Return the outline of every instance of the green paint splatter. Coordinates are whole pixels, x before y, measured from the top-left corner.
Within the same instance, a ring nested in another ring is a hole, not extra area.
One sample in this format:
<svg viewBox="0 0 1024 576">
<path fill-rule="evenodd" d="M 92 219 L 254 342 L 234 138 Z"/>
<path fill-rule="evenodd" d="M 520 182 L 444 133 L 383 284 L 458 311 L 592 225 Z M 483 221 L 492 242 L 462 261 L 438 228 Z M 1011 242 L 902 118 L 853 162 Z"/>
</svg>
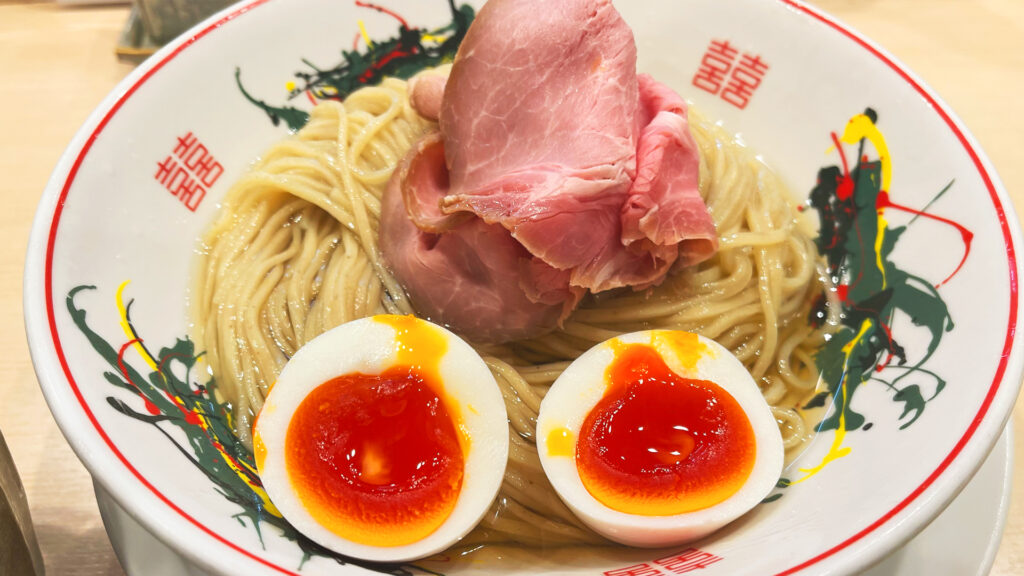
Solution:
<svg viewBox="0 0 1024 576">
<path fill-rule="evenodd" d="M 837 429 L 842 419 L 844 430 L 861 429 L 865 424 L 865 417 L 850 407 L 857 389 L 868 381 L 879 382 L 891 392 L 893 401 L 902 404 L 901 429 L 908 427 L 921 417 L 927 404 L 944 389 L 947 381 L 923 367 L 939 346 L 944 334 L 952 330 L 954 325 L 947 306 L 932 283 L 899 267 L 891 258 L 893 249 L 907 230 L 907 226 L 891 227 L 879 215 L 880 209 L 895 208 L 927 216 L 925 212 L 908 209 L 888 203 L 888 192 L 881 189 L 882 159 L 871 161 L 864 156 L 865 140 L 860 140 L 855 166 L 847 172 L 844 156 L 843 167 L 831 166 L 819 170 L 817 186 L 810 193 L 809 202 L 819 213 L 820 231 L 816 243 L 827 264 L 828 272 L 836 286 L 841 308 L 840 327 L 817 355 L 816 360 L 834 403 L 834 411 L 820 425 L 820 430 Z M 908 316 L 914 325 L 926 328 L 930 341 L 923 354 L 913 363 L 891 327 L 898 313 Z M 961 230 L 969 249 L 969 233 L 954 223 L 948 222 Z M 874 122 L 878 116 L 870 109 L 864 114 Z M 821 403 L 825 398 L 815 397 L 808 405 Z M 843 153 L 838 138 L 832 136 L 838 150 Z M 931 394 L 921 391 L 926 380 Z M 866 327 L 865 333 L 857 339 L 861 327 Z M 845 382 L 846 391 L 839 393 Z M 891 380 L 881 377 L 892 374 Z"/>
<path fill-rule="evenodd" d="M 256 469 L 252 452 L 242 444 L 232 430 L 230 406 L 217 400 L 216 383 L 212 379 L 205 385 L 198 382 L 196 366 L 202 354 L 196 352 L 191 340 L 178 338 L 170 347 L 163 347 L 154 355 L 140 336 L 130 318 L 131 302 L 126 306 L 124 316 L 134 337 L 114 347 L 88 325 L 86 311 L 76 304 L 75 299 L 82 292 L 96 287 L 83 285 L 72 289 L 66 297 L 66 305 L 73 322 L 110 367 L 103 375 L 108 383 L 130 392 L 142 400 L 143 410 L 136 409 L 120 398 L 107 397 L 107 404 L 122 414 L 153 426 L 171 442 L 183 456 L 212 482 L 217 492 L 241 509 L 234 517 L 243 525 L 251 526 L 263 539 L 262 524 L 268 524 L 278 529 L 284 537 L 296 543 L 303 553 L 302 564 L 315 555 L 330 558 L 341 564 L 353 564 L 378 573 L 399 576 L 413 576 L 412 565 L 372 564 L 338 555 L 303 536 L 268 505 Z M 140 369 L 133 366 L 124 355 L 136 345 L 142 347 L 142 354 L 151 358 L 157 368 Z M 186 440 L 182 444 L 168 428 L 174 428 L 185 434 Z"/>
<path fill-rule="evenodd" d="M 282 119 L 290 129 L 297 131 L 308 122 L 309 117 L 309 113 L 293 107 L 287 106 L 276 107 L 268 104 L 264 101 L 255 98 L 245 89 L 241 81 L 241 73 L 240 69 L 236 68 L 235 73 L 236 84 L 243 95 L 248 101 L 261 109 L 267 114 L 274 126 L 278 126 Z"/>
<path fill-rule="evenodd" d="M 107 397 L 108 405 L 120 413 L 153 426 L 163 434 L 189 462 L 205 474 L 219 493 L 241 509 L 235 516 L 240 524 L 251 526 L 262 537 L 262 525 L 268 524 L 277 528 L 285 538 L 295 542 L 304 554 L 298 569 L 312 556 L 330 557 L 340 564 L 353 564 L 378 573 L 402 576 L 438 573 L 413 565 L 373 564 L 337 555 L 302 535 L 283 519 L 269 501 L 258 478 L 252 452 L 242 444 L 232 430 L 230 406 L 217 400 L 216 383 L 212 378 L 205 384 L 199 383 L 196 366 L 203 353 L 195 351 L 193 342 L 185 336 L 154 354 L 145 346 L 130 320 L 131 302 L 124 309 L 124 319 L 135 337 L 116 348 L 91 329 L 86 320 L 86 312 L 75 304 L 75 296 L 85 290 L 94 290 L 94 286 L 78 286 L 67 294 L 67 307 L 73 321 L 95 350 L 112 368 L 103 375 L 108 383 L 132 393 L 142 400 L 142 410 L 119 398 Z M 295 76 L 300 82 L 289 93 L 289 99 L 308 93 L 319 99 L 331 98 L 340 100 L 357 88 L 376 84 L 389 75 L 405 79 L 420 71 L 452 60 L 475 14 L 468 4 L 458 8 L 449 0 L 452 20 L 448 25 L 429 31 L 409 27 L 402 18 L 397 36 L 383 41 L 374 41 L 363 54 L 355 50 L 342 52 L 343 63 L 324 71 L 305 61 L 312 72 L 298 72 Z M 293 106 L 271 104 L 252 95 L 242 84 L 241 70 L 235 69 L 236 82 L 245 99 L 266 113 L 274 125 L 285 124 L 292 130 L 298 130 L 308 121 L 309 113 Z M 151 358 L 156 368 L 138 369 L 125 360 L 125 352 L 136 346 L 140 347 L 144 356 Z M 184 433 L 187 440 L 182 444 L 168 431 L 170 426 Z M 390 12 L 358 1 L 359 5 Z"/>
<path fill-rule="evenodd" d="M 356 4 L 393 15 L 400 21 L 396 36 L 385 40 L 375 40 L 362 53 L 356 49 L 342 51 L 342 62 L 333 67 L 322 69 L 307 60 L 302 61 L 311 70 L 295 72 L 295 86 L 288 91 L 288 101 L 306 94 L 314 100 L 332 99 L 342 100 L 350 93 L 363 87 L 379 84 L 386 77 L 408 79 L 420 71 L 452 61 L 475 15 L 473 8 L 468 5 L 456 6 L 453 0 L 448 0 L 452 21 L 446 25 L 431 31 L 409 26 L 404 20 L 389 11 L 361 2 Z M 292 106 L 276 106 L 254 96 L 242 85 L 240 69 L 235 69 L 236 84 L 245 98 L 265 112 L 276 127 L 283 120 L 292 131 L 299 130 L 308 120 L 308 113 Z"/>
<path fill-rule="evenodd" d="M 844 136 L 844 142 L 857 144 L 857 161 L 850 171 L 839 136 L 831 134 L 843 166 L 828 166 L 819 171 L 817 184 L 810 194 L 808 204 L 817 210 L 820 226 L 816 245 L 826 261 L 827 274 L 836 288 L 839 310 L 837 328 L 814 358 L 827 390 L 814 395 L 802 408 L 812 409 L 825 407 L 831 399 L 832 411 L 818 426 L 819 431 L 836 430 L 827 454 L 817 466 L 799 469 L 803 476 L 795 480 L 781 478 L 775 489 L 780 491 L 814 476 L 827 465 L 851 452 L 842 443 L 847 431 L 868 430 L 874 425 L 851 406 L 859 387 L 871 381 L 882 385 L 890 392 L 892 401 L 901 405 L 900 429 L 905 429 L 922 417 L 927 404 L 946 388 L 946 380 L 924 367 L 948 331 L 954 326 L 947 306 L 932 283 L 899 267 L 890 259 L 896 244 L 920 215 L 956 228 L 964 242 L 965 250 L 959 266 L 939 286 L 957 274 L 969 254 L 973 234 L 957 223 L 925 211 L 953 186 L 951 181 L 921 211 L 892 203 L 881 181 L 889 170 L 887 154 L 880 153 L 877 160 L 869 160 L 863 151 L 868 141 L 887 151 L 882 134 L 877 128 L 878 115 L 870 108 L 849 123 L 868 136 L 858 140 Z M 897 315 L 906 315 L 914 325 L 925 328 L 930 336 L 925 350 L 913 363 L 892 327 Z M 884 216 L 886 210 L 901 210 L 915 215 L 906 226 L 890 227 Z M 808 318 L 817 326 L 829 316 L 824 296 Z M 783 492 L 775 492 L 762 502 L 777 502 Z"/>
</svg>

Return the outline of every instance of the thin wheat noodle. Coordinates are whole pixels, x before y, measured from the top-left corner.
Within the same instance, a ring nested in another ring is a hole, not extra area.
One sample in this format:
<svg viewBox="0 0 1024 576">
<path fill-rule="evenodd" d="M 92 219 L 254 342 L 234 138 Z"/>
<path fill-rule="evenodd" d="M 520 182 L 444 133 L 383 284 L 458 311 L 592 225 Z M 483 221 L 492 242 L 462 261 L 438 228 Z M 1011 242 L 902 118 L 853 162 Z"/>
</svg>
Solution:
<svg viewBox="0 0 1024 576">
<path fill-rule="evenodd" d="M 345 102 L 328 101 L 317 105 L 304 129 L 272 147 L 228 192 L 220 215 L 204 236 L 192 294 L 195 338 L 214 375 L 217 393 L 232 405 L 238 436 L 249 445 L 252 418 L 261 408 L 266 391 L 289 358 L 310 339 L 339 324 L 376 313 L 415 313 L 403 290 L 381 259 L 377 242 L 382 194 L 396 164 L 417 139 L 437 126 L 411 109 L 403 80 L 387 79 L 382 85 L 352 93 Z M 543 395 L 569 362 L 594 344 L 628 331 L 654 328 L 688 330 L 720 340 L 750 369 L 772 407 L 788 450 L 798 450 L 810 433 L 795 406 L 816 389 L 818 376 L 813 367 L 813 355 L 823 340 L 823 331 L 807 324 L 813 300 L 821 293 L 813 240 L 800 222 L 792 200 L 773 172 L 724 130 L 690 110 L 691 128 L 700 148 L 701 190 L 720 234 L 720 250 L 711 260 L 670 275 L 661 286 L 639 292 L 626 289 L 587 297 L 562 330 L 538 338 L 497 346 L 479 346 L 505 398 L 512 440 L 505 482 L 488 516 L 460 546 L 508 542 L 540 546 L 602 542 L 563 505 L 543 473 L 535 446 L 535 422 Z"/>
</svg>

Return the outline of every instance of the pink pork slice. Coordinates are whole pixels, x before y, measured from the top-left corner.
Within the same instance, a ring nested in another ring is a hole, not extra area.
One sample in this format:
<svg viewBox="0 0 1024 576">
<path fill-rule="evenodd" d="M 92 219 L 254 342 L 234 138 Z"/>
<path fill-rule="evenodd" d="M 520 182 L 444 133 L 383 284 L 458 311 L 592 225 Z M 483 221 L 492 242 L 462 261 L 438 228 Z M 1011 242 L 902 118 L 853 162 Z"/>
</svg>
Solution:
<svg viewBox="0 0 1024 576">
<path fill-rule="evenodd" d="M 697 190 L 698 155 L 687 125 L 685 104 L 674 92 L 645 75 L 636 75 L 636 51 L 632 32 L 607 0 L 490 0 L 479 13 L 464 40 L 443 90 L 443 77 L 424 77 L 410 86 L 413 105 L 424 114 L 439 116 L 440 131 L 417 145 L 396 175 L 401 203 L 385 199 L 385 220 L 397 224 L 388 207 L 401 208 L 416 230 L 403 236 L 407 243 L 401 246 L 382 230 L 382 250 L 419 311 L 475 340 L 502 341 L 550 331 L 574 308 L 584 290 L 601 291 L 628 285 L 638 289 L 660 283 L 674 263 L 693 264 L 709 257 L 718 248 L 714 226 Z M 510 284 L 524 296 L 497 304 L 489 316 L 476 309 L 470 318 L 455 309 L 472 301 L 507 298 Z M 467 282 L 454 274 L 466 272 L 467 250 L 493 274 L 490 282 Z M 506 269 L 511 254 L 518 254 L 519 264 Z M 487 225 L 487 242 L 481 242 L 480 223 Z M 425 248 L 430 247 L 432 266 L 425 265 Z M 535 307 L 533 313 L 523 313 L 517 306 Z M 474 241 L 455 241 L 461 235 Z"/>
<path fill-rule="evenodd" d="M 463 221 L 449 233 L 435 234 L 417 227 L 406 213 L 401 190 L 402 182 L 409 179 L 445 179 L 445 170 L 410 174 L 410 161 L 420 155 L 444 154 L 437 139 L 426 138 L 420 142 L 398 167 L 383 197 L 380 234 L 381 250 L 419 312 L 434 322 L 448 326 L 463 336 L 478 342 L 499 342 L 529 337 L 554 328 L 575 306 L 583 294 L 582 290 L 569 287 L 566 272 L 557 270 L 534 258 L 501 226 L 474 219 Z M 443 163 L 423 163 L 429 167 L 444 167 Z"/>
</svg>

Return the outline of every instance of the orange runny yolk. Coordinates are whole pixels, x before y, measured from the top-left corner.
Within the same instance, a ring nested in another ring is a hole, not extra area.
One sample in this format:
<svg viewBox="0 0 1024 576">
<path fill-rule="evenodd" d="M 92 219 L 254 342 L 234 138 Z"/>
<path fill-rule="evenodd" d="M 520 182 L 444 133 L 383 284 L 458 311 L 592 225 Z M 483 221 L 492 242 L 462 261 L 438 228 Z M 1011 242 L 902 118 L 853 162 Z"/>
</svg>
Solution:
<svg viewBox="0 0 1024 576">
<path fill-rule="evenodd" d="M 756 446 L 752 426 L 744 411 L 731 395 L 715 383 L 681 377 L 669 368 L 653 345 L 617 343 L 615 359 L 606 371 L 606 392 L 584 420 L 576 446 L 576 463 L 582 482 L 590 494 L 608 507 L 626 513 L 655 516 L 675 515 L 704 509 L 726 500 L 744 484 L 753 467 Z M 694 334 L 690 340 L 675 337 L 671 343 L 684 363 L 688 354 L 695 364 L 692 347 L 704 347 Z"/>
<path fill-rule="evenodd" d="M 450 515 L 461 491 L 468 438 L 444 397 L 437 366 L 448 344 L 437 328 L 411 317 L 377 316 L 375 320 L 394 326 L 398 343 L 397 364 L 380 374 L 349 373 L 335 378 L 316 387 L 300 404 L 288 425 L 285 442 L 286 465 L 290 482 L 305 507 L 317 522 L 341 537 L 357 543 L 376 546 L 398 546 L 417 542 L 435 531 Z"/>
</svg>

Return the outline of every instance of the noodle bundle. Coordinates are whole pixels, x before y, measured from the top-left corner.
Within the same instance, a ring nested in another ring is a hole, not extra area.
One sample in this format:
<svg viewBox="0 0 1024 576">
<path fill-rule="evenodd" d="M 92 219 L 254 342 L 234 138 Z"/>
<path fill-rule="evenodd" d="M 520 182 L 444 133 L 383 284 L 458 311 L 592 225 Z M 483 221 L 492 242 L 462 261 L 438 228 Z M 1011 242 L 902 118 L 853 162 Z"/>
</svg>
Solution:
<svg viewBox="0 0 1024 576">
<path fill-rule="evenodd" d="M 410 107 L 404 80 L 386 79 L 381 86 L 360 89 L 343 102 L 327 101 L 315 106 L 308 124 L 293 136 L 273 146 L 228 193 L 220 216 L 205 236 L 192 301 L 198 349 L 204 350 L 220 396 L 232 405 L 237 435 L 250 446 L 252 419 L 284 364 L 302 345 L 328 329 L 351 320 L 379 313 L 415 314 L 403 290 L 382 261 L 377 246 L 380 199 L 395 166 L 416 140 L 436 127 Z M 811 231 L 803 229 L 791 198 L 779 179 L 749 151 L 719 127 L 690 110 L 690 125 L 701 151 L 700 188 L 720 235 L 720 250 L 712 259 L 668 277 L 661 286 L 638 292 L 626 289 L 588 296 L 560 330 L 538 338 L 501 345 L 478 346 L 500 387 L 508 410 L 511 444 L 504 484 L 490 512 L 462 545 L 505 542 L 547 546 L 601 541 L 564 506 L 543 473 L 535 444 L 535 422 L 545 391 L 572 360 L 597 343 L 622 333 L 650 329 L 677 329 L 700 333 L 730 348 L 757 380 L 779 423 L 787 450 L 796 450 L 810 434 L 795 407 L 813 393 L 819 380 L 813 357 L 824 335 L 809 323 L 812 303 L 822 292 Z"/>
</svg>

